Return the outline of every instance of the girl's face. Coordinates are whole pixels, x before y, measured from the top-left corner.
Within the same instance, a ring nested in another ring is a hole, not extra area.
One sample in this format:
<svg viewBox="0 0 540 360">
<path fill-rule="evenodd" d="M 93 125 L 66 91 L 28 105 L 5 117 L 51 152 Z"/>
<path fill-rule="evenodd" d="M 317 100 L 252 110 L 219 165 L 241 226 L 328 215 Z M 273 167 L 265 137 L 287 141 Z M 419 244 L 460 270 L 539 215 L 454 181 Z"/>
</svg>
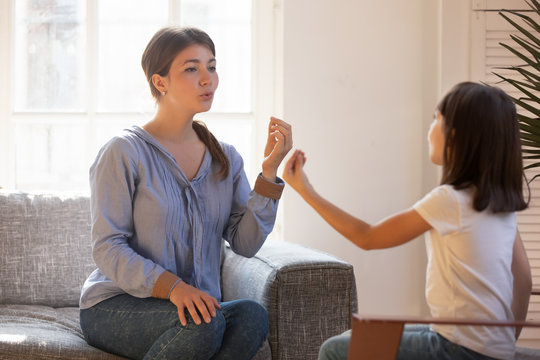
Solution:
<svg viewBox="0 0 540 360">
<path fill-rule="evenodd" d="M 179 107 L 184 111 L 194 114 L 207 111 L 211 108 L 214 93 L 217 88 L 219 81 L 218 75 L 216 71 L 216 60 L 210 49 L 203 45 L 195 44 L 186 48 L 179 53 L 172 62 L 169 73 L 166 77 L 160 77 L 165 87 L 166 95 L 161 97 L 159 105 L 172 104 Z"/>
<path fill-rule="evenodd" d="M 437 110 L 434 115 L 434 119 L 430 127 L 428 134 L 429 150 L 429 154 L 431 162 L 437 165 L 443 165 L 443 156 L 445 139 L 444 136 L 444 119 L 440 112 Z"/>
</svg>

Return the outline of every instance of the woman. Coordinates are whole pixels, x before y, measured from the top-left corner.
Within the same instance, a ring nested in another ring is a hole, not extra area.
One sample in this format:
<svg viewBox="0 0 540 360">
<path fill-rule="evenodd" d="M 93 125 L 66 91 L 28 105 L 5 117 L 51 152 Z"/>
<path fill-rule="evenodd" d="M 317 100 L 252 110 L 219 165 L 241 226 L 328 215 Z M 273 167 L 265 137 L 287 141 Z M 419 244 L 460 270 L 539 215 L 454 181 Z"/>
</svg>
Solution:
<svg viewBox="0 0 540 360">
<path fill-rule="evenodd" d="M 203 124 L 193 120 L 195 114 L 209 110 L 218 84 L 214 44 L 207 34 L 198 29 L 169 27 L 156 32 L 142 55 L 142 65 L 157 105 L 155 117 L 142 127 L 135 126 L 109 141 L 100 151 L 90 170 L 93 256 L 98 267 L 84 283 L 80 301 L 82 330 L 88 343 L 104 350 L 134 359 L 252 359 L 266 338 L 268 330 L 266 310 L 258 303 L 246 300 L 220 303 L 220 257 L 223 238 L 229 242 L 233 251 L 248 257 L 253 256 L 260 248 L 273 227 L 279 198 L 284 185 L 276 175 L 278 166 L 292 146 L 291 126 L 279 119 L 271 118 L 262 169 L 252 192 L 245 174 L 241 157 L 232 146 L 218 142 Z"/>
</svg>

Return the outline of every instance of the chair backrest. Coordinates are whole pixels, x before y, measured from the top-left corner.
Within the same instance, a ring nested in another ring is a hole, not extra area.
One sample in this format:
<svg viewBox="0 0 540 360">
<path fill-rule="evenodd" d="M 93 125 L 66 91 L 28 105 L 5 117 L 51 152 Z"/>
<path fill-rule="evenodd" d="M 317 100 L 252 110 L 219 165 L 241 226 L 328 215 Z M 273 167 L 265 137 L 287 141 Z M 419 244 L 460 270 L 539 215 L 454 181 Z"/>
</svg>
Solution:
<svg viewBox="0 0 540 360">
<path fill-rule="evenodd" d="M 477 326 L 501 326 L 524 327 L 533 327 L 540 328 L 540 322 L 534 321 L 515 321 L 511 322 L 501 321 L 491 321 L 459 319 L 445 319 L 402 317 L 384 317 L 362 316 L 355 314 L 353 317 L 353 324 L 348 356 L 348 360 L 366 359 L 389 360 L 394 360 L 397 354 L 404 326 L 406 323 L 417 324 L 443 324 Z"/>
<path fill-rule="evenodd" d="M 397 354 L 404 326 L 404 322 L 391 322 L 376 320 L 365 319 L 355 315 L 353 318 L 353 323 L 348 359 L 366 359 L 389 360 L 394 360 Z"/>
<path fill-rule="evenodd" d="M 90 204 L 88 195 L 60 193 L 50 194 L 34 194 L 0 189 L 0 304 L 14 304 L 45 305 L 55 307 L 77 306 L 81 289 L 85 279 L 96 266 L 92 260 L 91 251 L 90 216 Z"/>
</svg>

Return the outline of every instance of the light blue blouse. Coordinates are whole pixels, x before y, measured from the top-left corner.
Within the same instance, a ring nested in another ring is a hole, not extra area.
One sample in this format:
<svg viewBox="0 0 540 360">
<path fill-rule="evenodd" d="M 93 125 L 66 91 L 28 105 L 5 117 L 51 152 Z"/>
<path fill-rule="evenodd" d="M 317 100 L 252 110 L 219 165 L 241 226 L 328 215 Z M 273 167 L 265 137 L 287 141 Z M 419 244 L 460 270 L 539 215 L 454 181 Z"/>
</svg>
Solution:
<svg viewBox="0 0 540 360">
<path fill-rule="evenodd" d="M 184 281 L 220 300 L 220 262 L 222 239 L 227 240 L 234 252 L 250 258 L 258 251 L 273 227 L 279 202 L 252 191 L 245 175 L 242 158 L 232 145 L 221 143 L 230 163 L 229 175 L 223 180 L 216 176 L 220 166 L 213 160 L 207 149 L 198 172 L 192 181 L 188 180 L 170 153 L 144 129 L 134 126 L 108 142 L 100 151 L 90 170 L 93 258 L 99 268 L 92 272 L 83 285 L 80 301 L 80 308 L 85 309 L 115 295 L 127 293 L 137 297 L 150 297 L 156 280 L 166 269 Z M 276 179 L 280 186 L 284 185 L 282 179 Z"/>
</svg>

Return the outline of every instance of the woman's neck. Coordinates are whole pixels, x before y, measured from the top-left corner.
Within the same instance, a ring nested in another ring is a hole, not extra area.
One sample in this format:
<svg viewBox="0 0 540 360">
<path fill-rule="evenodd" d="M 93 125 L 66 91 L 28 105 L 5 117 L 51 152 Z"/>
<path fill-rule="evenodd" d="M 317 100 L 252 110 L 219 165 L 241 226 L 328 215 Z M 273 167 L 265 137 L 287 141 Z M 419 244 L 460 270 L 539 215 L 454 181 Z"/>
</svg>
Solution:
<svg viewBox="0 0 540 360">
<path fill-rule="evenodd" d="M 158 109 L 154 118 L 143 126 L 145 130 L 158 139 L 178 143 L 198 139 L 198 138 L 192 126 L 193 122 L 193 115 L 185 114 L 181 112 L 175 112 L 169 111 L 165 108 L 158 106 Z"/>
</svg>

